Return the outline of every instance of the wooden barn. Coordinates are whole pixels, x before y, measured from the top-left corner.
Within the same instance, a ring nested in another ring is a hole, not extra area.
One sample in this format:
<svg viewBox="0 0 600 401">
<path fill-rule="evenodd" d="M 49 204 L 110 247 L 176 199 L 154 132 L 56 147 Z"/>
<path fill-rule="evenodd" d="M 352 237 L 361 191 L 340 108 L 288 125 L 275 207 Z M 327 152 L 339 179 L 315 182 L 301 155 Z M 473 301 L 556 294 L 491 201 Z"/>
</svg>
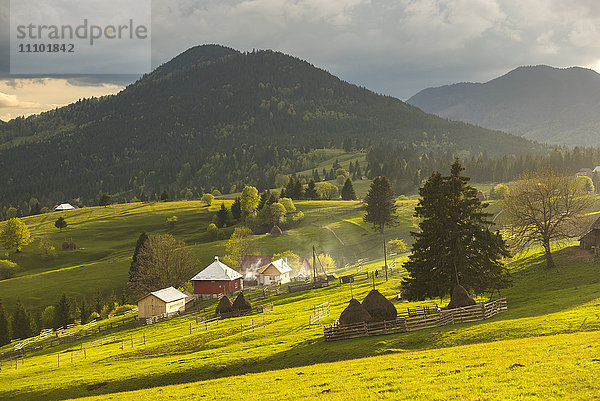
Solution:
<svg viewBox="0 0 600 401">
<path fill-rule="evenodd" d="M 264 285 L 262 286 L 277 284 L 284 284 L 290 282 L 290 274 L 292 270 L 284 259 L 278 259 L 258 269 L 258 279 L 259 285 Z"/>
<path fill-rule="evenodd" d="M 239 291 L 243 289 L 242 275 L 236 271 L 219 261 L 218 257 L 215 257 L 215 261 L 191 279 L 194 287 L 194 294 L 197 298 L 216 297 L 220 294 L 230 294 Z"/>
<path fill-rule="evenodd" d="M 590 250 L 594 250 L 596 254 L 600 254 L 600 217 L 591 225 L 589 232 L 587 233 L 579 239 L 580 243 L 580 248 Z"/>
<path fill-rule="evenodd" d="M 164 289 L 150 293 L 138 301 L 138 316 L 140 319 L 145 318 L 150 318 L 156 316 L 177 312 L 181 312 L 185 311 L 186 300 L 187 296 L 173 287 L 169 287 Z"/>
</svg>

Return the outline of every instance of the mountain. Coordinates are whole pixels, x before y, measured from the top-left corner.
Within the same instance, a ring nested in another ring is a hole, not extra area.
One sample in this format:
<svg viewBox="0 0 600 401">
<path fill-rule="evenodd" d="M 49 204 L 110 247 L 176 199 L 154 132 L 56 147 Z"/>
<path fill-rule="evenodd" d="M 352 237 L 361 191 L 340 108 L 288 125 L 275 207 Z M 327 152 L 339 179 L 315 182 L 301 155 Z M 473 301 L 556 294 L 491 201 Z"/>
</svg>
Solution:
<svg viewBox="0 0 600 401">
<path fill-rule="evenodd" d="M 411 97 L 407 102 L 429 113 L 453 120 L 463 121 L 492 129 L 500 130 L 541 142 L 554 144 L 596 146 L 600 145 L 600 75 L 593 70 L 576 67 L 561 69 L 542 65 L 529 67 L 520 67 L 500 77 L 485 83 L 463 83 L 426 89 Z"/>
<path fill-rule="evenodd" d="M 248 183 L 263 188 L 274 187 L 275 176 L 313 168 L 321 160 L 315 149 L 342 146 L 357 149 L 384 142 L 410 144 L 420 151 L 443 150 L 449 152 L 501 154 L 522 154 L 539 149 L 539 145 L 518 137 L 436 117 L 392 97 L 379 95 L 368 90 L 348 83 L 302 60 L 275 51 L 256 51 L 246 54 L 214 44 L 192 48 L 145 76 L 116 95 L 82 100 L 64 107 L 27 118 L 16 118 L 0 127 L 0 180 L 6 189 L 0 192 L 0 204 L 27 201 L 34 196 L 45 204 L 78 198 L 90 201 L 103 192 L 114 194 L 130 191 L 129 197 L 158 195 L 165 189 L 177 196 L 189 191 L 195 195 L 215 189 L 227 193 Z"/>
</svg>

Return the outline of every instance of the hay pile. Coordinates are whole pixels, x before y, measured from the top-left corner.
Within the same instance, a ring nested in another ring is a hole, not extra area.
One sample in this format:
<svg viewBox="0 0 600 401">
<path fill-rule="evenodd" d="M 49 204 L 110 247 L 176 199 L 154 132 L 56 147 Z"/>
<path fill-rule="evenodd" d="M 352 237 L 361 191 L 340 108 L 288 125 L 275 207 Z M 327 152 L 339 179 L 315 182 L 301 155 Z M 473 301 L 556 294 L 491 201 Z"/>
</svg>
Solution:
<svg viewBox="0 0 600 401">
<path fill-rule="evenodd" d="M 459 285 L 455 285 L 452 291 L 450 303 L 444 309 L 453 309 L 468 306 L 475 305 L 476 301 L 472 299 L 469 295 L 467 291 L 463 286 Z"/>
<path fill-rule="evenodd" d="M 275 225 L 272 229 L 270 233 L 271 236 L 279 236 L 283 234 L 283 232 L 279 226 Z"/>
<path fill-rule="evenodd" d="M 396 320 L 397 315 L 397 311 L 394 305 L 377 290 L 372 289 L 362 302 L 362 307 L 370 314 L 372 322 L 389 321 Z"/>
<path fill-rule="evenodd" d="M 359 323 L 368 322 L 371 320 L 371 316 L 359 301 L 354 298 L 350 300 L 349 304 L 346 309 L 342 312 L 338 321 L 341 326 L 349 325 Z"/>
<path fill-rule="evenodd" d="M 233 305 L 231 301 L 227 295 L 224 295 L 220 300 L 215 310 L 215 315 L 224 314 L 233 312 Z"/>
<path fill-rule="evenodd" d="M 232 305 L 234 311 L 243 311 L 250 310 L 253 308 L 252 307 L 248 300 L 247 300 L 242 292 L 240 292 L 234 301 Z"/>
</svg>

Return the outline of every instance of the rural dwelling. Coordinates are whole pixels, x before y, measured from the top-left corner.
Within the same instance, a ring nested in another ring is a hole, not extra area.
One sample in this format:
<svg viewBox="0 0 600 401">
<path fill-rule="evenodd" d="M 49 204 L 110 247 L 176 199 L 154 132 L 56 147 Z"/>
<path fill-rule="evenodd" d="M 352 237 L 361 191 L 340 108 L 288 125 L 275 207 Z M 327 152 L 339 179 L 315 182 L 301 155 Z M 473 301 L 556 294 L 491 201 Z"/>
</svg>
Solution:
<svg viewBox="0 0 600 401">
<path fill-rule="evenodd" d="M 186 299 L 186 295 L 173 287 L 170 287 L 153 292 L 138 300 L 138 318 L 149 318 L 166 314 L 185 311 Z"/>
<path fill-rule="evenodd" d="M 194 294 L 197 298 L 216 297 L 220 294 L 229 294 L 243 290 L 243 285 L 242 280 L 243 276 L 236 271 L 219 261 L 218 256 L 216 256 L 215 261 L 191 279 L 194 287 Z"/>
<path fill-rule="evenodd" d="M 594 250 L 598 256 L 600 253 L 600 217 L 591 225 L 589 232 L 583 236 L 579 239 L 580 243 L 580 248 L 590 250 Z"/>
<path fill-rule="evenodd" d="M 278 259 L 258 269 L 258 283 L 263 286 L 277 284 L 284 284 L 290 282 L 290 274 L 292 270 L 284 259 Z"/>
<path fill-rule="evenodd" d="M 577 174 L 576 173 L 576 177 L 582 176 L 586 176 L 592 178 L 593 172 L 591 168 L 581 168 Z"/>
<path fill-rule="evenodd" d="M 68 203 L 64 203 L 55 207 L 54 211 L 60 211 L 77 209 L 77 207 L 75 207 Z"/>
</svg>

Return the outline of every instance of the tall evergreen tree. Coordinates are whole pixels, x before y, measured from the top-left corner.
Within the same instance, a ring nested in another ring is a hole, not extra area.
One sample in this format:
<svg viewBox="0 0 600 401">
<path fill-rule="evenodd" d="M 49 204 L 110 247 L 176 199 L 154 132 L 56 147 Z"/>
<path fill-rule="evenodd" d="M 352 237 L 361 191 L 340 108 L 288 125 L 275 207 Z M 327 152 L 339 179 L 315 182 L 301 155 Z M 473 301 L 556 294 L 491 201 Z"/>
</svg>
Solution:
<svg viewBox="0 0 600 401">
<path fill-rule="evenodd" d="M 237 197 L 231 207 L 231 213 L 233 218 L 237 221 L 239 221 L 241 217 L 242 213 L 241 212 L 241 204 L 240 199 L 241 198 Z"/>
<path fill-rule="evenodd" d="M 419 300 L 453 294 L 452 288 L 459 285 L 482 294 L 485 290 L 505 288 L 510 284 L 510 277 L 501 260 L 510 254 L 499 232 L 493 233 L 488 228 L 493 224 L 489 219 L 492 215 L 483 211 L 489 205 L 481 202 L 477 197 L 477 190 L 468 185 L 469 178 L 462 175 L 463 167 L 457 158 L 452 165 L 450 176 L 445 177 L 436 171 L 419 190 L 421 198 L 415 210 L 415 216 L 422 219 L 419 225 L 420 231 L 410 233 L 415 239 L 409 261 L 404 265 L 411 276 L 403 281 L 406 297 L 411 300 Z"/>
<path fill-rule="evenodd" d="M 138 262 L 139 264 L 138 257 L 139 253 L 141 249 L 144 244 L 148 239 L 148 235 L 143 231 L 138 238 L 130 266 L 129 273 L 129 277 L 130 281 L 133 277 L 135 277 L 139 269 Z"/>
<path fill-rule="evenodd" d="M 220 209 L 216 214 L 217 226 L 220 228 L 224 227 L 227 223 L 229 215 L 229 213 L 223 201 Z"/>
<path fill-rule="evenodd" d="M 294 183 L 294 198 L 291 199 L 302 199 L 304 195 L 304 191 L 302 183 L 301 184 L 300 179 L 297 178 Z"/>
<path fill-rule="evenodd" d="M 65 293 L 64 292 L 55 306 L 55 328 L 61 327 L 66 328 L 71 322 L 70 318 L 71 304 Z"/>
<path fill-rule="evenodd" d="M 318 199 L 319 197 L 316 191 L 316 187 L 315 180 L 311 179 L 309 182 L 305 192 L 305 198 L 308 199 Z"/>
<path fill-rule="evenodd" d="M 80 308 L 80 316 L 79 316 L 81 324 L 85 324 L 90 314 L 90 310 L 89 310 L 85 300 L 84 298 L 81 299 Z"/>
<path fill-rule="evenodd" d="M 13 316 L 13 337 L 21 339 L 29 338 L 33 333 L 31 322 L 31 319 L 25 308 L 24 304 L 18 299 L 16 309 Z"/>
<path fill-rule="evenodd" d="M 10 335 L 9 319 L 5 309 L 2 303 L 0 301 L 0 346 L 2 346 L 10 343 L 11 336 Z"/>
<path fill-rule="evenodd" d="M 355 200 L 356 196 L 351 179 L 347 178 L 341 191 L 341 196 L 343 200 Z"/>
<path fill-rule="evenodd" d="M 377 176 L 373 181 L 365 198 L 365 205 L 366 213 L 363 219 L 366 222 L 370 222 L 380 233 L 384 232 L 385 225 L 393 223 L 395 219 L 396 208 L 394 194 L 389 181 L 385 176 Z"/>
</svg>

